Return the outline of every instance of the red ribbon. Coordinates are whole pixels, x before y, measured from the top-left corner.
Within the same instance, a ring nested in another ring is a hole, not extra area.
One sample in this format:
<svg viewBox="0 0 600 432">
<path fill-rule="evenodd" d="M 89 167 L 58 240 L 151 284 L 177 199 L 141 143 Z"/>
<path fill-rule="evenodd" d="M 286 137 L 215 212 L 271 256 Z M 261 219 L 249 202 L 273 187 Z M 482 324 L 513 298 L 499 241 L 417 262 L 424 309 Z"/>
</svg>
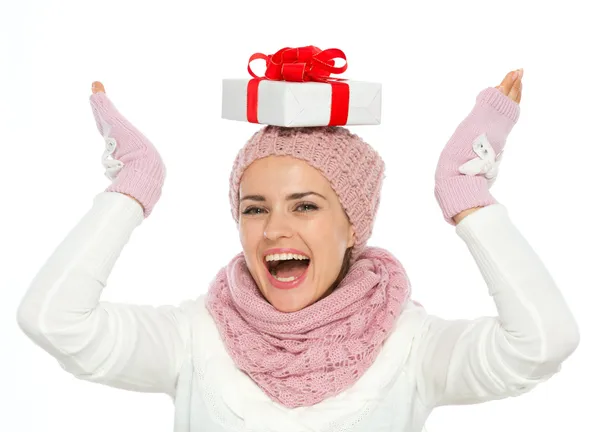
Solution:
<svg viewBox="0 0 600 432">
<path fill-rule="evenodd" d="M 299 48 L 284 48 L 271 55 L 256 53 L 251 56 L 248 62 L 248 71 L 253 78 L 247 85 L 247 117 L 249 122 L 258 123 L 258 87 L 261 80 L 268 80 L 298 82 L 306 82 L 311 81 L 329 83 L 332 87 L 332 99 L 329 125 L 344 125 L 347 121 L 349 106 L 349 87 L 342 78 L 333 77 L 329 75 L 343 73 L 347 68 L 347 61 L 342 67 L 335 67 L 335 58 L 347 59 L 342 50 L 332 48 L 323 51 L 313 45 Z M 264 77 L 258 77 L 251 69 L 251 62 L 260 59 L 265 60 L 267 65 Z"/>
</svg>

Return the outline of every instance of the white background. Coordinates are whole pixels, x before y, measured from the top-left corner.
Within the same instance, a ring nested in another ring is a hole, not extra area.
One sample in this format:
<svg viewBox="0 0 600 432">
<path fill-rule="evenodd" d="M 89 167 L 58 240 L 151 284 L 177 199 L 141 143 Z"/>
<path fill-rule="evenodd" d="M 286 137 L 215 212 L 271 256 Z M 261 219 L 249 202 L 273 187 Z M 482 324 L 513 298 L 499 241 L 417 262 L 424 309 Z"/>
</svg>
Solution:
<svg viewBox="0 0 600 432">
<path fill-rule="evenodd" d="M 430 432 L 599 430 L 598 407 L 600 325 L 598 195 L 600 96 L 598 53 L 600 34 L 593 2 L 461 1 L 412 2 L 384 1 L 174 1 L 166 2 L 134 1 L 1 1 L 0 14 L 0 145 L 2 149 L 0 276 L 0 312 L 2 381 L 0 427 L 1 431 L 172 431 L 173 408 L 167 396 L 132 393 L 76 380 L 17 329 L 16 309 L 35 274 L 63 238 L 91 206 L 93 197 L 108 185 L 100 159 L 105 144 L 95 126 L 88 101 L 92 81 L 101 80 L 114 104 L 158 147 L 169 170 L 162 197 L 151 216 L 134 233 L 114 269 L 103 299 L 154 304 L 177 303 L 205 292 L 216 271 L 241 249 L 227 199 L 229 171 L 236 152 L 259 126 L 220 119 L 221 78 L 247 77 L 247 58 L 255 52 L 272 53 L 285 46 L 315 45 L 321 48 L 341 48 L 348 57 L 349 67 L 344 78 L 383 82 L 383 125 L 350 127 L 381 152 L 388 166 L 380 210 L 371 244 L 391 249 L 405 265 L 414 287 L 414 297 L 435 314 L 450 318 L 469 318 L 496 313 L 491 297 L 464 244 L 443 220 L 433 194 L 434 171 L 440 151 L 483 87 L 496 86 L 510 69 L 525 68 L 521 118 L 510 135 L 498 180 L 492 191 L 550 269 L 578 320 L 582 337 L 579 348 L 554 378 L 522 397 L 479 405 L 437 409 L 426 426 Z"/>
</svg>

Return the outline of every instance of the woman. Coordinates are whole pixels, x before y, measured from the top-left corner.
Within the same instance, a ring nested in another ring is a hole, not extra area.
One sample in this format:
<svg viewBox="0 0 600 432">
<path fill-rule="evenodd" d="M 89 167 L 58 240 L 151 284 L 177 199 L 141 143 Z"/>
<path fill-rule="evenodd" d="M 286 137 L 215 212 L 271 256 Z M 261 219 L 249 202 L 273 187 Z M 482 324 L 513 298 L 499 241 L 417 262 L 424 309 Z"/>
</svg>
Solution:
<svg viewBox="0 0 600 432">
<path fill-rule="evenodd" d="M 23 331 L 77 378 L 135 391 L 167 393 L 175 399 L 175 432 L 220 431 L 421 431 L 431 410 L 441 405 L 477 403 L 523 394 L 555 374 L 580 341 L 577 325 L 547 269 L 488 190 L 498 173 L 499 158 L 507 137 L 519 116 L 522 70 L 509 72 L 500 86 L 487 88 L 477 96 L 476 104 L 443 149 L 436 172 L 435 195 L 445 217 L 469 248 L 497 305 L 498 317 L 484 317 L 474 320 L 445 320 L 429 314 L 410 298 L 411 287 L 402 265 L 385 249 L 366 247 L 378 208 L 384 163 L 369 145 L 342 127 L 286 128 L 266 126 L 254 135 L 239 152 L 229 179 L 232 214 L 238 225 L 243 252 L 217 273 L 207 295 L 175 306 L 152 307 L 109 303 L 98 301 L 112 268 L 133 230 L 149 215 L 160 196 L 166 170 L 155 147 L 113 107 L 101 84 L 95 82 L 91 103 L 98 129 L 107 142 L 103 161 L 112 182 L 41 269 L 19 307 L 18 320 Z"/>
</svg>

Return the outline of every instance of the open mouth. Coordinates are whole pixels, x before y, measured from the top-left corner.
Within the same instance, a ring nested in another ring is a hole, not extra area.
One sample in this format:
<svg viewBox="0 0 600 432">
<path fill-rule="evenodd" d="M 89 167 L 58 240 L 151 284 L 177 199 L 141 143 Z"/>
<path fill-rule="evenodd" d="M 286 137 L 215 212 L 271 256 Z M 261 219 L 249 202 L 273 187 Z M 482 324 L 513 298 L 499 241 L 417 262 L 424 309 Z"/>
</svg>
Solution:
<svg viewBox="0 0 600 432">
<path fill-rule="evenodd" d="M 265 257 L 265 264 L 269 278 L 272 284 L 279 288 L 290 288 L 298 285 L 305 277 L 310 264 L 310 259 L 306 255 L 293 253 L 285 253 L 281 254 L 270 254 Z"/>
</svg>

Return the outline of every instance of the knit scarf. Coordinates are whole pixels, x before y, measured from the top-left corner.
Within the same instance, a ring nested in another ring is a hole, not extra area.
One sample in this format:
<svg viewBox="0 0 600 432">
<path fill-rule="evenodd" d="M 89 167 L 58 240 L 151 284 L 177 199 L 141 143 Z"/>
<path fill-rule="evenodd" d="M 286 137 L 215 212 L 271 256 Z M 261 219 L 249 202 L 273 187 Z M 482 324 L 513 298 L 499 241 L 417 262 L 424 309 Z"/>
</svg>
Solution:
<svg viewBox="0 0 600 432">
<path fill-rule="evenodd" d="M 332 293 L 304 309 L 290 313 L 280 312 L 264 299 L 247 267 L 242 253 L 235 256 L 229 264 L 220 270 L 210 287 L 206 300 L 206 305 L 216 324 L 227 351 L 238 368 L 244 372 L 273 400 L 289 408 L 313 405 L 348 388 L 357 381 L 374 361 L 411 293 L 410 284 L 403 267 L 390 252 L 383 249 L 368 247 L 358 258 L 339 285 Z"/>
</svg>

